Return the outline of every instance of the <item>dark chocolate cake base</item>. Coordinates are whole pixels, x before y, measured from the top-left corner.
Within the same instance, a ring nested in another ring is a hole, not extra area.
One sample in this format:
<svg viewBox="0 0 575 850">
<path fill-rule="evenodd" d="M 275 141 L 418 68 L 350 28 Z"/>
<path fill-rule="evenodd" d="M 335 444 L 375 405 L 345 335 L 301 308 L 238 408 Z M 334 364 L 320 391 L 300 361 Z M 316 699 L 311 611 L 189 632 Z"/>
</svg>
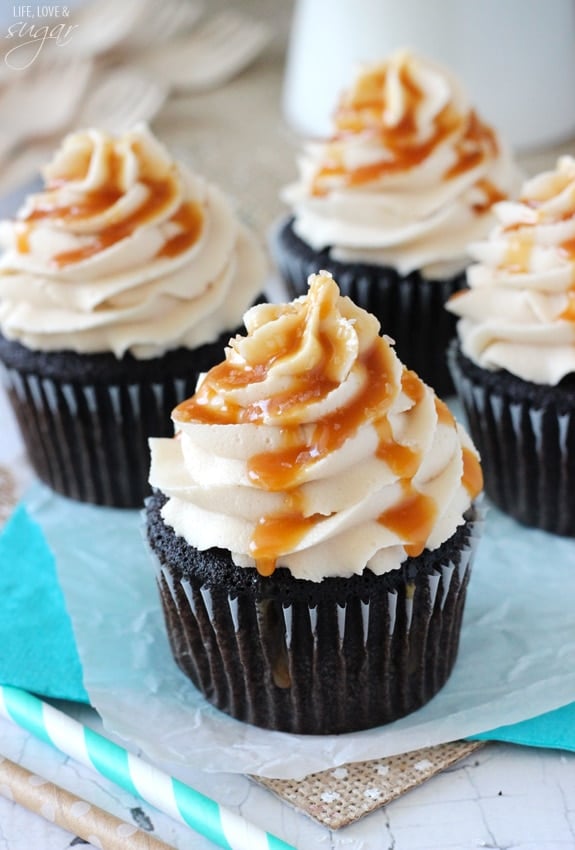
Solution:
<svg viewBox="0 0 575 850">
<path fill-rule="evenodd" d="M 465 271 L 445 280 L 428 280 L 417 270 L 404 277 L 393 268 L 360 263 L 344 263 L 331 259 L 329 248 L 316 252 L 293 232 L 293 217 L 281 223 L 272 236 L 271 247 L 274 258 L 291 298 L 308 292 L 307 276 L 322 270 L 330 271 L 337 282 L 342 295 L 348 296 L 359 306 L 376 316 L 380 320 L 382 332 L 394 339 L 398 356 L 406 366 L 414 371 L 441 396 L 453 394 L 454 388 L 446 361 L 446 353 L 449 343 L 455 337 L 456 317 L 445 309 L 446 302 L 453 293 L 466 287 Z"/>
<path fill-rule="evenodd" d="M 463 354 L 457 341 L 450 346 L 448 358 L 458 395 L 464 408 L 472 438 L 481 456 L 486 495 L 502 510 L 524 525 L 561 535 L 575 536 L 575 375 L 570 375 L 556 386 L 542 385 L 523 380 L 504 370 L 489 371 L 478 366 Z"/>
<path fill-rule="evenodd" d="M 293 578 L 286 568 L 277 569 L 271 577 L 261 577 L 255 569 L 235 567 L 228 551 L 213 549 L 201 552 L 193 548 L 164 523 L 160 513 L 165 497 L 157 492 L 146 501 L 147 538 L 157 570 L 157 580 L 169 639 L 176 663 L 211 703 L 234 718 L 270 729 L 301 734 L 337 734 L 383 725 L 415 710 L 432 698 L 448 679 L 456 659 L 463 610 L 472 557 L 482 521 L 475 509 L 453 536 L 437 550 L 406 561 L 400 568 L 378 577 L 366 569 L 362 575 L 347 579 L 329 578 L 318 583 Z"/>
<path fill-rule="evenodd" d="M 181 401 L 194 393 L 198 375 L 222 360 L 225 346 L 235 331 L 229 331 L 213 342 L 194 349 L 179 348 L 153 359 L 138 359 L 128 354 L 119 360 L 111 353 L 79 354 L 72 351 L 41 352 L 32 350 L 0 335 L 0 362 L 3 366 L 3 377 L 23 438 L 30 461 L 38 477 L 58 493 L 76 500 L 114 507 L 141 507 L 150 490 L 148 483 L 149 467 L 148 437 L 167 437 L 173 434 L 170 412 Z"/>
</svg>

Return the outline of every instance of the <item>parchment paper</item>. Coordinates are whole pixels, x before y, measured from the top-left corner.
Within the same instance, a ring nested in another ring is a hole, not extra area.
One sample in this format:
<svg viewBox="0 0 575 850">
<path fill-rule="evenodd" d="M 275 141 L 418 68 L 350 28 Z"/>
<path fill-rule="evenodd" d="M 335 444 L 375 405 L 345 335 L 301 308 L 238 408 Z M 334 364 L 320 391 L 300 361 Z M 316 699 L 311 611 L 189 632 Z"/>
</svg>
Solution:
<svg viewBox="0 0 575 850">
<path fill-rule="evenodd" d="M 232 719 L 210 706 L 176 667 L 167 642 L 151 562 L 142 536 L 140 512 L 85 506 L 56 496 L 39 484 L 29 492 L 26 502 L 31 515 L 40 523 L 56 557 L 59 577 L 73 624 L 89 696 L 108 729 L 137 745 L 152 759 L 174 767 L 175 774 L 185 777 L 185 765 L 211 771 L 254 774 L 267 777 L 293 778 L 346 763 L 383 757 L 462 738 L 546 712 L 575 700 L 575 541 L 525 529 L 490 506 L 469 588 L 458 659 L 450 681 L 428 705 L 409 716 L 384 727 L 341 736 L 298 736 L 262 730 Z"/>
</svg>

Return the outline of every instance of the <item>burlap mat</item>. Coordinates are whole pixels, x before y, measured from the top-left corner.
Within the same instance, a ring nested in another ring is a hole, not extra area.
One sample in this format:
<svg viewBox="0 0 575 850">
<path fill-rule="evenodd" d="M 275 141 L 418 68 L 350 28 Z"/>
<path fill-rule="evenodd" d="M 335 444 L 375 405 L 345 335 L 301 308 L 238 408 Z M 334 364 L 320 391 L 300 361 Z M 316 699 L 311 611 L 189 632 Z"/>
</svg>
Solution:
<svg viewBox="0 0 575 850">
<path fill-rule="evenodd" d="M 484 742 L 457 741 L 396 756 L 349 764 L 310 775 L 301 780 L 285 780 L 250 777 L 296 808 L 330 829 L 341 828 L 385 805 L 483 746 Z"/>
</svg>

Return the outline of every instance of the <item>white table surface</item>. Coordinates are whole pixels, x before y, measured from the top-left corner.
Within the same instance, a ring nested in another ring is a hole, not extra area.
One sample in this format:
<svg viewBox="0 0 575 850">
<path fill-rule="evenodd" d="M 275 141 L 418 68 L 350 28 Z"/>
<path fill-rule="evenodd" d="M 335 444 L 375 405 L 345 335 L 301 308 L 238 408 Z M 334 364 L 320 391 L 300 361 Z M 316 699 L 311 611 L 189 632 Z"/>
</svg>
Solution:
<svg viewBox="0 0 575 850">
<path fill-rule="evenodd" d="M 493 742 L 397 800 L 345 828 L 333 832 L 317 824 L 241 775 L 198 774 L 194 786 L 259 826 L 275 834 L 301 850 L 316 848 L 340 850 L 465 850 L 473 848 L 497 848 L 503 850 L 565 850 L 575 849 L 575 754 L 525 748 Z M 0 753 L 53 781 L 128 822 L 139 825 L 179 850 L 209 850 L 215 845 L 54 750 L 8 722 L 0 719 Z M 0 849 L 5 850 L 62 850 L 75 845 L 74 836 L 0 796 Z M 85 720 L 86 708 L 77 715 Z"/>
</svg>

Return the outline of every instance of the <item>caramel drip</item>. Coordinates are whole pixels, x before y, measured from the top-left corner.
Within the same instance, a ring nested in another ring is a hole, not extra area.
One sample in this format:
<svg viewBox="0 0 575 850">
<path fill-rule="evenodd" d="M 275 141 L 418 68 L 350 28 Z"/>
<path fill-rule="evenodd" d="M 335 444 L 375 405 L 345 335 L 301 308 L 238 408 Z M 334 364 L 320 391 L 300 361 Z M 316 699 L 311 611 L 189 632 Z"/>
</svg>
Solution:
<svg viewBox="0 0 575 850">
<path fill-rule="evenodd" d="M 273 600 L 268 599 L 257 602 L 259 628 L 267 651 L 273 683 L 280 688 L 289 688 L 292 684 L 290 669 L 290 662 L 286 644 L 286 628 L 281 603 Z"/>
<path fill-rule="evenodd" d="M 473 212 L 478 215 L 481 215 L 487 212 L 494 204 L 506 199 L 508 196 L 490 181 L 484 178 L 476 182 L 475 186 L 482 191 L 485 196 L 485 200 L 482 202 L 475 203 L 472 207 Z"/>
<path fill-rule="evenodd" d="M 558 315 L 557 319 L 573 322 L 575 322 L 575 292 L 568 292 L 568 301 L 567 305 L 562 312 Z"/>
<path fill-rule="evenodd" d="M 305 517 L 297 512 L 293 514 L 281 514 L 261 517 L 254 531 L 249 548 L 250 555 L 254 558 L 258 572 L 265 576 L 273 573 L 278 555 L 293 549 L 309 530 L 327 517 L 318 514 Z"/>
<path fill-rule="evenodd" d="M 500 267 L 505 267 L 508 271 L 516 273 L 525 273 L 529 271 L 531 257 L 534 246 L 532 225 L 521 222 L 505 225 L 502 232 L 506 234 L 518 234 L 510 238 L 506 253 Z M 563 259 L 572 264 L 572 284 L 575 285 L 575 239 L 570 239 L 558 244 L 556 248 L 559 254 Z M 569 213 L 550 221 L 546 222 L 547 226 L 573 218 L 573 214 Z"/>
<path fill-rule="evenodd" d="M 413 136 L 417 130 L 416 111 L 426 95 L 412 78 L 406 65 L 402 65 L 398 74 L 401 84 L 406 105 L 401 121 L 394 125 L 383 124 L 386 104 L 383 96 L 388 72 L 386 68 L 363 78 L 351 99 L 343 99 L 335 117 L 335 127 L 342 133 L 351 132 L 355 133 L 367 130 L 376 130 L 385 138 L 403 138 Z"/>
<path fill-rule="evenodd" d="M 25 223 L 18 222 L 15 229 L 16 245 L 17 251 L 22 254 L 27 254 L 30 250 L 30 227 Z"/>
<path fill-rule="evenodd" d="M 454 427 L 454 418 L 451 412 L 446 404 L 440 399 L 436 397 L 435 400 L 435 406 L 438 419 L 438 424 L 448 425 L 446 426 Z"/>
<path fill-rule="evenodd" d="M 176 196 L 177 189 L 175 183 L 162 181 L 157 183 L 149 181 L 145 183 L 148 190 L 148 197 L 137 210 L 118 223 L 109 226 L 98 233 L 90 236 L 90 242 L 80 248 L 54 256 L 55 263 L 59 266 L 63 266 L 83 261 L 108 248 L 131 235 L 137 228 L 159 215 L 171 206 Z M 91 202 L 102 209 L 106 209 L 106 200 L 99 197 L 102 193 L 92 193 L 94 197 Z M 108 190 L 104 194 L 108 199 L 110 195 Z"/>
<path fill-rule="evenodd" d="M 570 261 L 575 261 L 575 239 L 571 239 L 563 242 L 559 246 L 559 250 L 563 256 Z M 570 218 L 573 216 L 569 216 Z"/>
<path fill-rule="evenodd" d="M 410 399 L 416 403 L 422 402 L 425 394 L 425 384 L 413 370 L 404 369 L 402 375 L 401 382 L 402 390 Z"/>
<path fill-rule="evenodd" d="M 274 552 L 274 556 L 266 557 L 259 555 L 256 560 L 256 569 L 259 574 L 264 577 L 267 577 L 273 574 L 276 568 L 276 558 Z"/>
<path fill-rule="evenodd" d="M 572 292 L 569 293 L 569 302 L 567 308 L 559 317 L 571 321 L 575 321 L 575 306 L 572 304 L 575 291 L 575 239 L 564 241 L 559 246 L 559 250 L 562 255 L 571 265 L 571 284 Z M 568 216 L 568 218 L 572 218 L 574 216 Z"/>
<path fill-rule="evenodd" d="M 462 452 L 463 465 L 462 484 L 473 500 L 483 489 L 483 476 L 480 464 L 475 454 L 468 447 L 463 447 Z"/>
<path fill-rule="evenodd" d="M 182 204 L 170 221 L 176 223 L 182 228 L 180 233 L 169 239 L 156 255 L 157 258 L 161 258 L 166 257 L 170 258 L 176 256 L 192 247 L 198 240 L 201 234 L 203 227 L 203 213 L 200 204 L 190 202 Z"/>
<path fill-rule="evenodd" d="M 462 484 L 473 500 L 483 489 L 483 476 L 480 464 L 476 456 L 470 449 L 463 447 L 462 451 L 463 471 L 461 480 Z M 438 424 L 442 424 L 451 427 L 455 427 L 455 420 L 447 405 L 440 399 L 435 397 L 435 406 L 438 418 Z"/>
<path fill-rule="evenodd" d="M 457 290 L 450 295 L 448 301 L 453 301 L 458 298 L 468 293 L 469 289 L 467 287 L 462 289 Z"/>
<path fill-rule="evenodd" d="M 402 481 L 404 496 L 401 502 L 380 514 L 377 521 L 395 533 L 403 540 L 408 541 L 403 544 L 408 557 L 417 557 L 423 550 L 433 527 L 437 512 L 436 504 L 432 498 L 415 490 L 409 481 Z"/>
<path fill-rule="evenodd" d="M 304 517 L 305 499 L 300 488 L 295 487 L 285 494 L 285 506 L 283 512 L 272 516 L 262 516 L 257 524 L 250 546 L 250 551 L 254 554 L 257 570 L 261 576 L 271 575 L 275 570 L 277 551 L 277 541 L 278 529 L 282 535 L 285 523 L 286 534 L 290 536 L 292 545 L 297 544 L 308 528 L 315 524 L 314 517 Z M 284 543 L 288 546 L 288 541 L 283 537 Z M 319 522 L 323 517 L 318 517 Z"/>
<path fill-rule="evenodd" d="M 394 474 L 401 478 L 412 478 L 420 464 L 421 456 L 419 452 L 399 443 L 394 440 L 390 423 L 386 418 L 375 423 L 379 439 L 378 446 L 375 453 L 377 458 L 385 462 Z"/>
<path fill-rule="evenodd" d="M 501 266 L 510 272 L 519 274 L 528 272 L 529 269 L 533 245 L 532 239 L 523 234 L 517 237 L 512 237 L 509 241 Z"/>
<path fill-rule="evenodd" d="M 225 407 L 217 407 L 209 404 L 218 394 L 220 389 L 227 391 L 263 381 L 266 377 L 268 370 L 268 364 L 255 365 L 250 371 L 235 367 L 226 360 L 218 364 L 210 370 L 201 387 L 196 394 L 180 403 L 172 412 L 172 417 L 178 422 L 198 422 L 204 424 L 236 424 L 261 421 L 267 403 L 265 399 L 245 408 L 227 401 Z"/>
<path fill-rule="evenodd" d="M 374 423 L 378 434 L 379 440 L 376 452 L 376 457 L 385 462 L 394 474 L 403 479 L 411 479 L 417 471 L 421 462 L 421 453 L 405 445 L 399 443 L 394 439 L 390 422 L 386 417 Z M 425 392 L 425 387 L 423 383 L 413 371 L 404 369 L 402 376 L 402 388 L 406 395 L 416 403 L 420 402 Z"/>
<path fill-rule="evenodd" d="M 496 157 L 498 150 L 497 141 L 493 129 L 479 120 L 475 111 L 471 110 L 468 116 L 465 132 L 455 147 L 457 161 L 444 173 L 444 179 L 449 180 L 478 166 L 487 157 Z"/>
<path fill-rule="evenodd" d="M 343 133 L 349 132 L 353 133 L 360 132 L 368 128 L 378 129 L 381 123 L 384 106 L 382 94 L 386 84 L 387 74 L 387 68 L 384 67 L 359 79 L 355 90 L 351 96 L 344 96 L 341 101 L 336 112 L 334 120 L 336 129 Z"/>
<path fill-rule="evenodd" d="M 66 222 L 81 221 L 100 214 L 108 209 L 118 201 L 122 194 L 120 190 L 112 188 L 107 188 L 89 193 L 70 204 L 61 207 L 54 203 L 48 193 L 44 202 L 39 201 L 34 208 L 23 220 L 30 223 L 50 219 Z"/>
</svg>

